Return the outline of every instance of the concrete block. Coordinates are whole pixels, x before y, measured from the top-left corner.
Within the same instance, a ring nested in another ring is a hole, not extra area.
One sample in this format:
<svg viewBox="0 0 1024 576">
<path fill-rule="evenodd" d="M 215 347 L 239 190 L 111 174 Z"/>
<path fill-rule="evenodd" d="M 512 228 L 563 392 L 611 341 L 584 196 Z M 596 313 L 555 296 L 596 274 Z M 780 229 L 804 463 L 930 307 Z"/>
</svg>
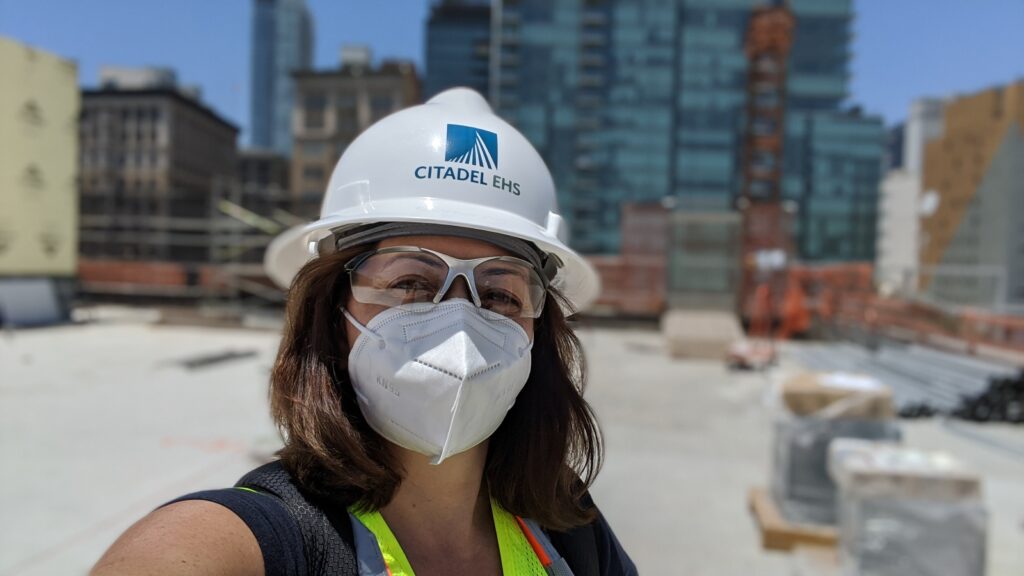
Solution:
<svg viewBox="0 0 1024 576">
<path fill-rule="evenodd" d="M 735 315 L 730 312 L 694 310 L 670 310 L 662 316 L 661 327 L 670 355 L 675 358 L 724 359 L 731 344 L 743 337 L 743 331 Z"/>
</svg>

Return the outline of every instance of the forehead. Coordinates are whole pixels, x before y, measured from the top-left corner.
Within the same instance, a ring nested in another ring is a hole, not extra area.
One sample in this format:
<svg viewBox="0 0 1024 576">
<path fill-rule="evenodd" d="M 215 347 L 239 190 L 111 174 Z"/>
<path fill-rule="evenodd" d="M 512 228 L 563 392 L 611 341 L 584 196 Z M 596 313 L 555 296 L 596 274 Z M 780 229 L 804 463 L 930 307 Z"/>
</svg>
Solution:
<svg viewBox="0 0 1024 576">
<path fill-rule="evenodd" d="M 419 235 L 417 236 L 403 236 L 388 238 L 380 241 L 378 248 L 384 248 L 398 246 L 414 246 L 434 250 L 461 259 L 469 259 L 493 256 L 516 256 L 515 254 L 489 243 L 480 240 L 451 236 Z"/>
</svg>

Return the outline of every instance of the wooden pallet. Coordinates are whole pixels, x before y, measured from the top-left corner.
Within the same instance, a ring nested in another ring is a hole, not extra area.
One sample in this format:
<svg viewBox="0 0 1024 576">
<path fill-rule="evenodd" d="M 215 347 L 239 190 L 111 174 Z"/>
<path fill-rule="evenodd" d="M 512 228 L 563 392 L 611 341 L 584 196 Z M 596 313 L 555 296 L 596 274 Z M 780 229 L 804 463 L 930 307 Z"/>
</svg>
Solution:
<svg viewBox="0 0 1024 576">
<path fill-rule="evenodd" d="M 798 545 L 792 550 L 793 570 L 793 576 L 840 576 L 841 572 L 837 549 L 831 547 Z"/>
<path fill-rule="evenodd" d="M 838 535 L 835 527 L 805 524 L 796 524 L 786 520 L 768 491 L 762 488 L 754 488 L 750 490 L 748 504 L 761 535 L 761 544 L 764 549 L 788 551 L 799 545 L 834 547 L 837 543 Z"/>
</svg>

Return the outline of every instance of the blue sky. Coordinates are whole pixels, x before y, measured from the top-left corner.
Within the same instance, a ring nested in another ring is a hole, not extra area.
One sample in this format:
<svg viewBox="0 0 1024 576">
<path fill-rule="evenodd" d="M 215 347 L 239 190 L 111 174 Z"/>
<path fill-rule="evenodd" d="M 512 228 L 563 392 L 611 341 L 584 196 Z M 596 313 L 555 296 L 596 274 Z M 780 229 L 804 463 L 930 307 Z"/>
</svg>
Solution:
<svg viewBox="0 0 1024 576">
<path fill-rule="evenodd" d="M 173 67 L 182 83 L 201 85 L 204 100 L 243 129 L 248 122 L 248 97 L 251 0 L 0 0 L 0 33 L 78 61 L 82 85 L 95 85 L 101 65 L 135 66 L 152 65 Z M 854 24 L 851 100 L 870 113 L 882 115 L 888 123 L 900 120 L 915 97 L 974 91 L 1024 77 L 1024 0 L 854 0 L 857 15 Z M 427 11 L 427 0 L 307 0 L 315 19 L 316 38 L 315 63 L 318 68 L 335 65 L 341 43 L 370 44 L 376 57 L 408 57 L 422 67 L 424 25 Z"/>
</svg>

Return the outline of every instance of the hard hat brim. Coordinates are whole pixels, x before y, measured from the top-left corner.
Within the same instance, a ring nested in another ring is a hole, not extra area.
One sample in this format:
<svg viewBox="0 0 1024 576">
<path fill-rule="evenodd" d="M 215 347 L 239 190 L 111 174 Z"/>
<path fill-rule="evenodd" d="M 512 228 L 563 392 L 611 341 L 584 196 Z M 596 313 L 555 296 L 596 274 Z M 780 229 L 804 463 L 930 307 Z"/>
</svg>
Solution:
<svg viewBox="0 0 1024 576">
<path fill-rule="evenodd" d="M 587 260 L 570 249 L 557 237 L 530 220 L 505 211 L 457 201 L 430 197 L 420 197 L 368 202 L 359 206 L 329 214 L 311 223 L 294 227 L 277 236 L 268 247 L 264 257 L 264 268 L 267 274 L 276 284 L 287 289 L 295 275 L 306 263 L 316 257 L 316 253 L 309 250 L 310 243 L 315 243 L 336 231 L 374 222 L 413 222 L 459 226 L 516 237 L 534 243 L 540 250 L 558 257 L 564 263 L 551 283 L 569 300 L 574 310 L 568 312 L 585 310 L 595 301 L 600 291 L 600 279 L 595 269 Z"/>
</svg>

